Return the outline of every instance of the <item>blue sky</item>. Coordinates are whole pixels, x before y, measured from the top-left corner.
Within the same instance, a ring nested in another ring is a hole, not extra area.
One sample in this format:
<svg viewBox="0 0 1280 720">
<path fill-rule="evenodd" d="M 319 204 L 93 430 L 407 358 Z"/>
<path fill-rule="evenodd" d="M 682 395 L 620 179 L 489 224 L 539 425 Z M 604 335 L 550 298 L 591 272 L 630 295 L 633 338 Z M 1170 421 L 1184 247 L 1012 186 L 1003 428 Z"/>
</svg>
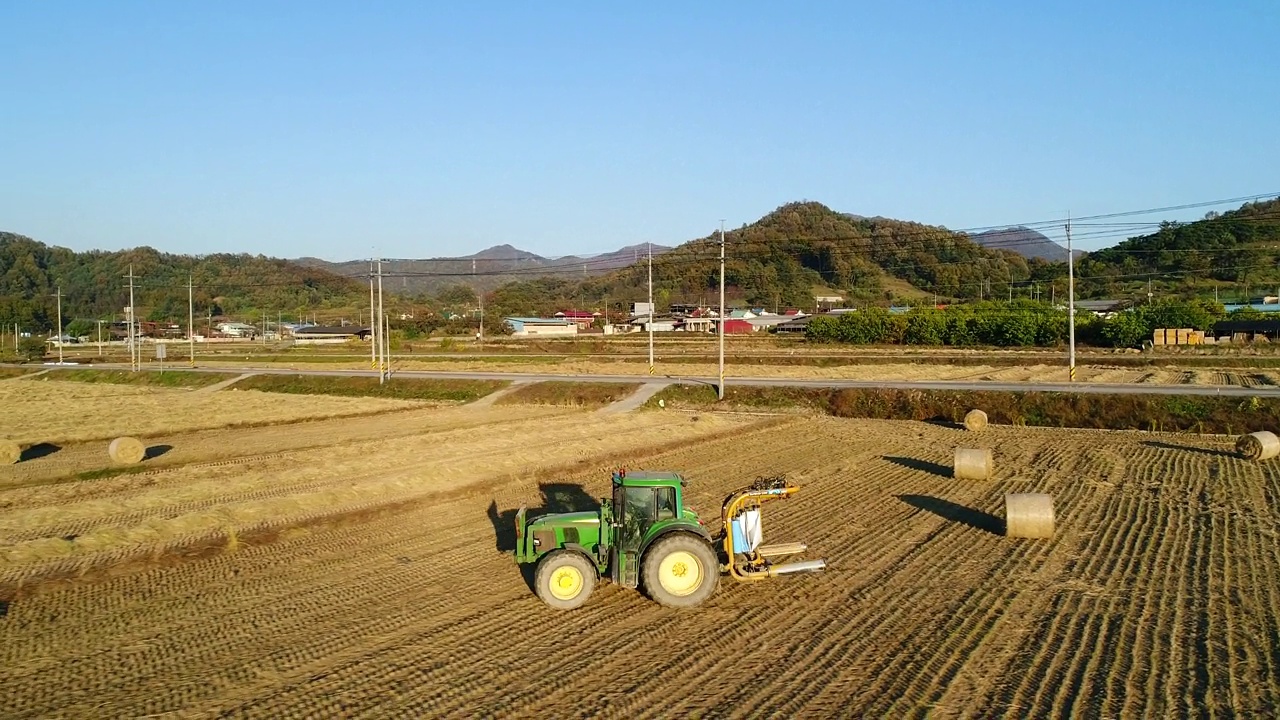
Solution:
<svg viewBox="0 0 1280 720">
<path fill-rule="evenodd" d="M 767 2 L 635 3 L 623 11 L 588 2 L 67 2 L 0 4 L 6 39 L 0 83 L 0 228 L 78 250 L 148 245 L 176 253 L 243 252 L 334 259 L 460 255 L 505 242 L 544 255 L 599 252 L 640 241 L 674 244 L 710 233 L 723 217 L 734 228 L 793 200 L 816 200 L 841 211 L 969 228 L 1156 207 L 1280 191 L 1280 2 L 1236 0 L 1216 8 L 1201 2 L 941 3 Z M 1201 209 L 1166 217 L 1199 218 Z"/>
</svg>

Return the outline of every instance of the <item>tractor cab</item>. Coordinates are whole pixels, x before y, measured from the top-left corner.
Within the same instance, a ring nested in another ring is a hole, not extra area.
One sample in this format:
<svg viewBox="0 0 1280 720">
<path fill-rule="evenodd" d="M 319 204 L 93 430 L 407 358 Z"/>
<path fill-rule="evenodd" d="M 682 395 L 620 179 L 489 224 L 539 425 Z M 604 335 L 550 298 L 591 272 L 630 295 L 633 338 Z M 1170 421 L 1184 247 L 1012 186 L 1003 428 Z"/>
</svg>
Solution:
<svg viewBox="0 0 1280 720">
<path fill-rule="evenodd" d="M 683 493 L 686 483 L 683 477 L 673 472 L 629 472 L 624 469 L 613 474 L 612 516 L 613 546 L 610 561 L 610 580 L 627 588 L 635 588 L 639 585 L 640 557 L 646 548 L 657 538 L 674 531 L 692 532 L 710 540 L 696 513 L 685 506 Z"/>
</svg>

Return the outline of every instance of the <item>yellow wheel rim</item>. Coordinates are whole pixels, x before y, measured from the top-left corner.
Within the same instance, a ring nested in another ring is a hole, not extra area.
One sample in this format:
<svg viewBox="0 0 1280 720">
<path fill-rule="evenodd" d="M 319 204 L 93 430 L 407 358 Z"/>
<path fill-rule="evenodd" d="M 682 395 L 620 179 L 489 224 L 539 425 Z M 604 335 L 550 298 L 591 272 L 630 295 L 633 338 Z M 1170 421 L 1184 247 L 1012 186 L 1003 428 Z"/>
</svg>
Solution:
<svg viewBox="0 0 1280 720">
<path fill-rule="evenodd" d="M 558 600 L 570 600 L 575 598 L 582 590 L 584 582 L 582 574 L 578 569 L 570 566 L 566 566 L 555 569 L 552 574 L 550 580 L 550 593 Z"/>
<path fill-rule="evenodd" d="M 665 591 L 677 596 L 686 596 L 698 589 L 702 583 L 703 577 L 703 568 L 697 557 L 688 551 L 676 551 L 664 557 L 659 566 L 659 581 Z"/>
</svg>

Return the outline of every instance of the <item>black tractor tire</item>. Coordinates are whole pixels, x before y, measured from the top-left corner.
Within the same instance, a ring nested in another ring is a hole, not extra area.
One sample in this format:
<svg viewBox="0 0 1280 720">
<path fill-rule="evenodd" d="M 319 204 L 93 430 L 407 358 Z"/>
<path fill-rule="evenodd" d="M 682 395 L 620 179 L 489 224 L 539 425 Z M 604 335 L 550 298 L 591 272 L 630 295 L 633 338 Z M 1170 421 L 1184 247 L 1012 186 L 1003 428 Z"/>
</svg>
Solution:
<svg viewBox="0 0 1280 720">
<path fill-rule="evenodd" d="M 534 589 L 538 597 L 550 607 L 562 610 L 571 610 L 582 606 L 592 593 L 598 577 L 598 570 L 590 560 L 579 552 L 560 549 L 548 553 L 538 563 L 534 579 Z"/>
<path fill-rule="evenodd" d="M 674 533 L 657 539 L 645 552 L 642 565 L 644 586 L 649 596 L 662 605 L 675 608 L 691 608 L 700 605 L 714 593 L 718 585 L 720 568 L 717 556 L 710 544 L 704 539 L 688 533 Z M 684 583 L 691 572 L 696 573 L 689 586 Z M 668 558 L 672 559 L 664 572 L 663 564 Z"/>
</svg>

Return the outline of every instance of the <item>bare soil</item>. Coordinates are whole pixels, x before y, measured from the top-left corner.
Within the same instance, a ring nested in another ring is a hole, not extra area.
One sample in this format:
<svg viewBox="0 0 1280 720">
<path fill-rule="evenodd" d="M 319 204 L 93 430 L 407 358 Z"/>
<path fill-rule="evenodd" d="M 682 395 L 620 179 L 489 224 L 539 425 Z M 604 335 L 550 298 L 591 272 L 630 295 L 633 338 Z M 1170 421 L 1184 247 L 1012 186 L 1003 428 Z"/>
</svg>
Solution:
<svg viewBox="0 0 1280 720">
<path fill-rule="evenodd" d="M 6 689 L 0 717 L 414 717 L 1266 717 L 1280 704 L 1280 463 L 1249 463 L 1230 455 L 1231 437 L 994 427 L 979 435 L 928 423 L 646 412 L 614 417 L 560 410 L 536 417 L 458 407 L 436 425 L 411 413 L 327 424 L 328 444 L 322 451 L 294 452 L 287 427 L 270 428 L 250 461 L 225 465 L 179 464 L 160 473 L 0 491 L 0 534 L 11 549 L 24 543 L 119 530 L 126 539 L 64 555 L 12 557 L 0 569 L 0 685 Z M 693 611 L 668 611 L 635 592 L 603 584 L 583 609 L 563 614 L 539 603 L 508 553 L 511 511 L 555 493 L 584 499 L 606 493 L 610 467 L 685 472 L 692 505 L 712 523 L 724 494 L 758 476 L 785 473 L 804 488 L 793 500 L 766 508 L 765 542 L 802 540 L 831 563 L 828 572 L 747 585 L 726 580 L 707 604 Z M 1002 537 L 1003 494 L 1028 491 L 1053 493 L 1059 522 L 1051 540 L 1015 540 Z M 169 537 L 126 537 L 185 513 L 213 512 L 232 522 L 256 502 L 276 513 L 219 536 L 197 526 L 182 537 L 217 540 L 168 552 Z M 989 481 L 955 480 L 948 470 L 956 446 L 992 448 L 996 473 Z M 294 519 L 327 515 L 360 521 L 302 524 Z M 493 425 L 470 428 L 465 411 Z"/>
</svg>

